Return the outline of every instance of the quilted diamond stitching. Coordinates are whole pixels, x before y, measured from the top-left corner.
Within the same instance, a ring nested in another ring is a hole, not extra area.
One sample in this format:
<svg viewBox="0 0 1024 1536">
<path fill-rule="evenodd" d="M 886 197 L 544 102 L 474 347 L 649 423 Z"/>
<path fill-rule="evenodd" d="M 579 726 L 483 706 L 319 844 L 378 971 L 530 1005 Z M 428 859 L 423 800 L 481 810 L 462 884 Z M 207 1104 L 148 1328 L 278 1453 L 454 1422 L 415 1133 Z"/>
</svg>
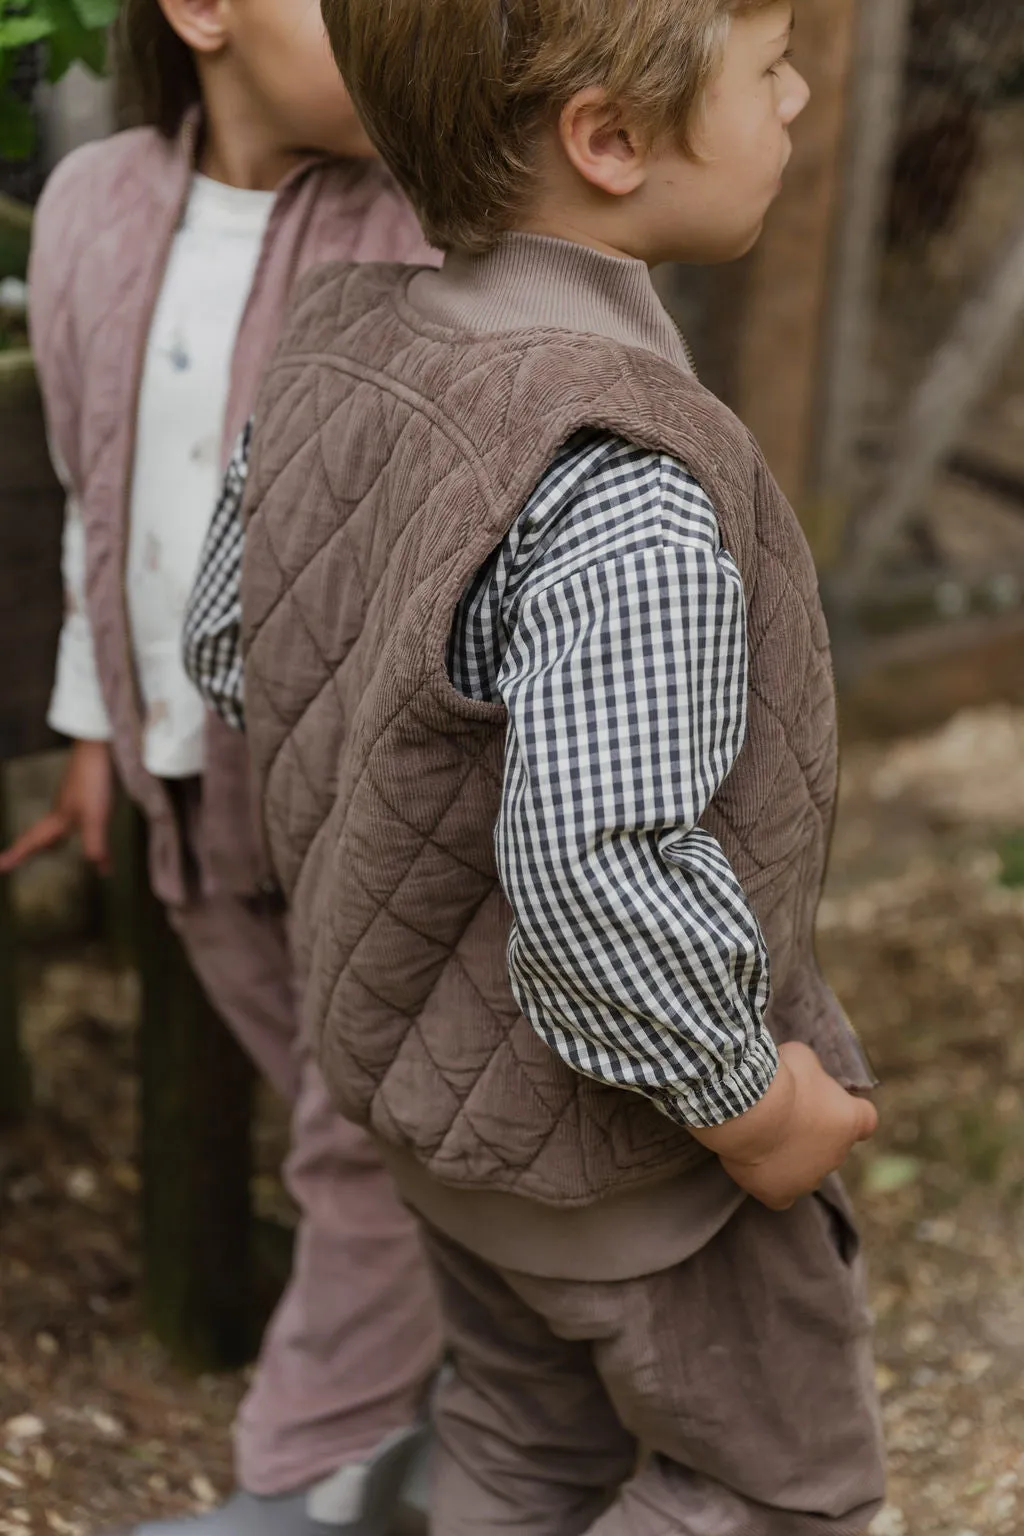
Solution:
<svg viewBox="0 0 1024 1536">
<path fill-rule="evenodd" d="M 807 651 L 803 682 L 804 696 L 816 717 L 828 709 L 828 684 L 816 698 L 828 670 L 828 646 L 818 641 L 821 630 L 816 595 L 798 569 L 793 573 L 786 563 L 795 537 L 772 501 L 770 485 L 754 459 L 754 474 L 745 473 L 743 462 L 734 455 L 739 437 L 732 438 L 732 450 L 718 452 L 711 441 L 718 409 L 698 403 L 693 412 L 699 420 L 700 451 L 695 454 L 709 476 L 713 465 L 715 489 L 732 509 L 750 605 L 757 610 L 758 640 L 751 653 L 752 669 L 771 651 L 773 631 L 780 611 L 791 611 L 792 598 L 798 599 Z M 393 711 L 377 720 L 373 738 L 361 744 L 359 771 L 368 774 L 376 795 L 394 819 L 415 840 L 415 848 L 388 895 L 357 935 L 346 938 L 343 954 L 338 925 L 325 911 L 320 914 L 327 927 L 321 929 L 315 948 L 321 955 L 327 938 L 334 953 L 326 989 L 318 988 L 320 1021 L 330 1021 L 337 1006 L 340 991 L 349 977 L 368 998 L 376 996 L 371 977 L 362 974 L 362 955 L 378 921 L 402 922 L 422 940 L 436 943 L 436 934 L 420 932 L 396 913 L 393 906 L 423 859 L 431 859 L 438 872 L 466 867 L 466 861 L 437 838 L 438 826 L 475 770 L 484 774 L 494 792 L 501 786 L 488 758 L 485 734 L 470 747 L 463 743 L 468 759 L 463 773 L 450 781 L 450 790 L 426 827 L 416 826 L 386 794 L 373 760 L 374 750 L 402 710 L 412 710 L 430 695 L 432 679 L 423 677 L 415 688 L 398 700 Z M 439 1165 L 449 1169 L 448 1157 L 466 1164 L 465 1131 L 471 1132 L 468 1144 L 491 1154 L 500 1161 L 502 1148 L 490 1144 L 486 1123 L 487 1079 L 497 1071 L 499 1062 L 507 1061 L 527 1101 L 533 1102 L 538 1114 L 548 1114 L 547 1101 L 514 1051 L 515 1028 L 496 1043 L 473 1087 L 461 1095 L 450 1082 L 447 1086 L 461 1105 L 444 1137 L 420 1149 L 429 1157 L 438 1153 Z M 494 369 L 504 364 L 500 382 L 504 394 L 498 419 L 508 433 L 521 370 L 529 359 L 530 348 L 525 344 L 517 350 L 508 346 L 498 358 L 484 347 L 478 360 L 469 358 L 457 377 L 446 362 L 438 388 L 440 392 L 457 387 L 464 392 L 479 383 L 486 390 Z M 558 1193 L 543 1165 L 543 1148 L 564 1129 L 569 1116 L 578 1127 L 584 1083 L 578 1078 L 571 1085 L 570 1099 L 534 1143 L 530 1167 L 506 1170 L 505 1185 L 556 1198 Z M 341 532 L 351 533 L 361 507 L 347 508 L 341 528 L 330 529 L 325 539 L 297 569 L 285 570 L 279 551 L 274 549 L 282 582 L 291 583 L 291 601 L 285 606 L 283 591 L 267 614 L 261 616 L 254 634 L 254 651 L 258 658 L 261 636 L 268 634 L 268 621 L 279 611 L 290 614 L 297 606 L 309 640 L 315 644 L 314 620 L 294 598 L 294 587 L 300 576 L 323 558 Z M 607 407 L 624 417 L 631 413 L 642 420 L 647 411 L 647 395 L 621 355 L 613 350 L 608 360 L 611 380 L 604 389 L 592 391 L 590 410 L 596 415 Z M 802 786 L 800 806 L 813 805 L 820 821 L 825 821 L 825 810 L 811 793 L 810 784 L 782 712 L 754 686 L 751 696 L 751 710 L 773 720 L 777 729 L 778 773 L 798 778 Z M 283 739 L 273 741 L 264 770 L 273 783 L 292 772 L 293 758 L 284 749 L 328 689 L 327 676 L 311 698 L 303 702 L 294 722 L 273 713 Z M 420 337 L 401 336 L 389 312 L 382 323 L 391 324 L 389 369 L 400 378 L 408 368 L 415 375 L 426 349 Z M 489 478 L 494 497 L 508 499 L 506 477 L 517 469 L 499 441 L 486 445 L 477 464 Z M 360 1063 L 357 1041 L 334 1042 L 356 1066 L 361 1065 L 375 1084 L 379 1108 L 371 1110 L 376 1122 L 397 1123 L 386 1106 L 392 1068 L 379 1077 L 371 1062 Z M 416 1040 L 416 1050 L 440 1071 L 421 1019 L 422 1000 L 403 1012 L 387 999 L 378 999 L 391 1017 L 402 1016 L 407 1022 L 406 1041 Z M 458 974 L 479 997 L 481 1007 L 499 1028 L 506 1023 L 478 992 L 456 942 L 450 949 L 448 962 L 431 987 L 431 997 L 444 982 L 445 973 Z M 322 837 L 329 834 L 334 851 L 343 848 L 352 801 L 343 809 L 340 826 L 328 825 L 328 816 L 320 820 L 310 844 L 322 854 Z M 739 834 L 727 798 L 714 809 L 745 857 L 756 867 L 759 863 L 753 839 Z M 665 1147 L 654 1146 L 654 1150 L 624 1161 L 623 1170 L 631 1177 L 640 1169 L 665 1165 Z M 743 523 L 743 508 L 756 488 L 767 514 L 764 524 L 751 528 Z M 420 570 L 427 533 L 425 518 L 412 530 L 416 545 L 406 553 L 413 568 Z M 385 569 L 367 597 L 368 603 L 383 595 L 388 603 L 387 612 L 394 612 L 394 594 L 389 584 L 381 594 L 381 581 L 390 584 L 390 571 Z M 350 398 L 350 393 L 339 399 L 336 394 L 322 421 L 329 422 Z M 436 434 L 432 430 L 425 439 L 428 472 L 435 460 Z M 337 302 L 340 308 L 347 304 L 356 279 L 349 277 Z M 318 443 L 322 472 L 329 477 L 322 432 Z M 395 442 L 400 442 L 413 417 L 407 415 L 400 423 Z M 332 671 L 335 679 L 344 672 L 349 659 L 348 652 Z M 261 530 L 268 547 L 273 545 L 273 526 Z M 632 1107 L 616 1105 L 608 1117 Z M 383 472 L 372 483 L 375 496 Z M 371 497 L 368 491 L 360 497 L 360 507 Z M 470 865 L 476 878 L 483 872 Z M 771 606 L 763 606 L 766 594 Z M 405 509 L 411 517 L 415 507 Z"/>
</svg>

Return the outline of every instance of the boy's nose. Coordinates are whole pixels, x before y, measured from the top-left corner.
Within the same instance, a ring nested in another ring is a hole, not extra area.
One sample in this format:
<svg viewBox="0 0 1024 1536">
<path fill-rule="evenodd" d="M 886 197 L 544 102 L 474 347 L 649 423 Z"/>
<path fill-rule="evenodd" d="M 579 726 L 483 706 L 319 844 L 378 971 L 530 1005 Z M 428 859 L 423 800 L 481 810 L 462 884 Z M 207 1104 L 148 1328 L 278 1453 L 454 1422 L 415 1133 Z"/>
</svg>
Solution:
<svg viewBox="0 0 1024 1536">
<path fill-rule="evenodd" d="M 804 111 L 810 99 L 811 92 L 808 83 L 798 71 L 791 70 L 791 81 L 780 104 L 780 113 L 783 123 L 788 126 Z"/>
</svg>

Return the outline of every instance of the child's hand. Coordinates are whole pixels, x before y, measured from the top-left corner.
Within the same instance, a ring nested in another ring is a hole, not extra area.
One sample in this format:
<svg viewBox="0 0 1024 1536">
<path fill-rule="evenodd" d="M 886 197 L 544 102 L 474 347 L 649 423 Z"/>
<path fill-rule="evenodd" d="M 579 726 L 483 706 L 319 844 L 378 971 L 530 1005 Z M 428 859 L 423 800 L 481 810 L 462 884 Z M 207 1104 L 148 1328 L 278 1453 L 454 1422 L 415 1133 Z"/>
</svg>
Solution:
<svg viewBox="0 0 1024 1536">
<path fill-rule="evenodd" d="M 726 1171 L 741 1188 L 772 1210 L 786 1209 L 802 1196 L 815 1190 L 828 1174 L 840 1168 L 855 1143 L 870 1138 L 878 1127 L 877 1112 L 870 1103 L 848 1093 L 826 1073 L 812 1049 L 795 1042 L 780 1047 L 780 1069 L 763 1101 L 745 1115 L 711 1130 L 695 1131 L 697 1138 L 719 1156 Z"/>
<path fill-rule="evenodd" d="M 54 848 L 76 833 L 80 835 L 84 855 L 104 873 L 110 872 L 108 831 L 113 798 L 113 774 L 109 746 L 104 742 L 77 741 L 71 752 L 69 762 L 52 810 L 24 832 L 9 848 L 0 853 L 0 875 L 9 873 L 39 853 Z"/>
</svg>

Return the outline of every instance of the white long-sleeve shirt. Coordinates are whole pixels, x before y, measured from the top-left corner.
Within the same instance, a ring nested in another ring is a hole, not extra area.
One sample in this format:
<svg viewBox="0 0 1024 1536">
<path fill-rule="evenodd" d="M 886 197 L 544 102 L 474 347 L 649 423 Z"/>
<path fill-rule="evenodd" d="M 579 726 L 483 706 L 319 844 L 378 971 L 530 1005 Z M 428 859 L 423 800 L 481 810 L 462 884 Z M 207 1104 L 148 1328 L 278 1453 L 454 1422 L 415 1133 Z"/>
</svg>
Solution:
<svg viewBox="0 0 1024 1536">
<path fill-rule="evenodd" d="M 150 772 L 170 779 L 202 772 L 204 703 L 182 668 L 181 636 L 184 613 L 220 487 L 220 443 L 236 335 L 258 261 L 275 194 L 233 188 L 197 175 L 170 256 L 150 329 L 138 403 L 126 581 L 130 634 L 144 709 L 143 761 Z M 112 733 L 103 700 L 85 602 L 86 543 L 80 508 L 69 486 L 63 556 L 66 611 L 48 720 L 53 729 L 77 739 L 106 740 Z"/>
</svg>

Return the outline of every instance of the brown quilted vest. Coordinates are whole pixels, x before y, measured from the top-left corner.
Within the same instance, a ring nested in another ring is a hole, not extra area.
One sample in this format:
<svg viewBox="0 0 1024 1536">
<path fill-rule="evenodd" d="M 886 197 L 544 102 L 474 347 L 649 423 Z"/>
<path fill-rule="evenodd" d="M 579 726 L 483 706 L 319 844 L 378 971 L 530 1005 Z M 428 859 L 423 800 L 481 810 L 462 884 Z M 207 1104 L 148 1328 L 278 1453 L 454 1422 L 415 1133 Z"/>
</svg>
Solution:
<svg viewBox="0 0 1024 1536">
<path fill-rule="evenodd" d="M 496 878 L 493 840 L 502 784 L 505 712 L 457 695 L 444 665 L 453 612 L 471 577 L 506 533 L 561 444 L 581 426 L 602 428 L 685 461 L 710 496 L 747 591 L 751 658 L 747 744 L 702 824 L 722 843 L 762 923 L 773 964 L 772 1029 L 777 1038 L 806 1040 L 843 1084 L 867 1088 L 872 1080 L 854 1037 L 814 960 L 813 928 L 829 840 L 836 783 L 836 721 L 828 642 L 811 558 L 797 522 L 745 428 L 691 377 L 639 346 L 553 326 L 487 333 L 428 322 L 410 301 L 407 269 L 330 268 L 304 283 L 291 325 L 261 394 L 250 474 L 244 596 L 247 716 L 272 860 L 291 902 L 307 1012 L 328 1082 L 344 1111 L 451 1186 L 510 1191 L 551 1205 L 576 1206 L 686 1170 L 707 1154 L 641 1097 L 582 1078 L 554 1056 L 520 1013 L 509 986 L 505 960 L 511 915 Z"/>
</svg>

